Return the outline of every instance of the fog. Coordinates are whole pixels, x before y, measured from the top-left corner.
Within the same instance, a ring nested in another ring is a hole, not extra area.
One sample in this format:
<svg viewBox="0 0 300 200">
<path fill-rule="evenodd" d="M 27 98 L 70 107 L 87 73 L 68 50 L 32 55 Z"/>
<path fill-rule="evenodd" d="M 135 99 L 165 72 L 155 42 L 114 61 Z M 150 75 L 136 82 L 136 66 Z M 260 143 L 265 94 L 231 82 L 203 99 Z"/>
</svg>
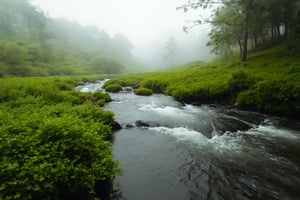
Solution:
<svg viewBox="0 0 300 200">
<path fill-rule="evenodd" d="M 193 12 L 185 13 L 180 10 L 176 10 L 176 7 L 183 5 L 188 0 L 153 0 L 149 1 L 135 0 L 56 0 L 32 0 L 32 3 L 41 9 L 51 18 L 65 18 L 69 20 L 75 21 L 83 25 L 93 25 L 99 28 L 99 30 L 104 30 L 112 36 L 119 33 L 125 34 L 134 46 L 133 54 L 139 64 L 147 68 L 156 69 L 170 66 L 169 61 L 165 58 L 166 50 L 166 43 L 170 37 L 174 37 L 176 41 L 176 49 L 174 55 L 174 64 L 176 65 L 197 60 L 207 60 L 213 57 L 206 45 L 208 38 L 209 26 L 203 25 L 192 29 L 187 33 L 183 32 L 183 26 L 189 25 L 187 21 L 195 19 L 202 13 Z"/>
</svg>

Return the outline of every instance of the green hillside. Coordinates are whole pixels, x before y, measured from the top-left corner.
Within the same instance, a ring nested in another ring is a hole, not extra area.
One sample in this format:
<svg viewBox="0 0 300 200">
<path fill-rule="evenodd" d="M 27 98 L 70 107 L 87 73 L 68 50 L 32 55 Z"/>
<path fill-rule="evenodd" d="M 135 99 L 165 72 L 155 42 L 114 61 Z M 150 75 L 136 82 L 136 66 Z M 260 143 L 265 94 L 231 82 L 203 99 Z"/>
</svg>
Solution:
<svg viewBox="0 0 300 200">
<path fill-rule="evenodd" d="M 127 71 L 133 63 L 131 50 L 133 46 L 126 36 L 119 34 L 111 36 L 103 30 L 101 32 L 97 27 L 91 26 L 84 26 L 77 23 L 63 19 L 56 19 L 50 18 L 38 8 L 31 4 L 31 1 L 25 0 L 0 0 L 0 77 L 25 76 L 38 76 L 71 75 L 104 74 L 121 73 Z"/>
</svg>

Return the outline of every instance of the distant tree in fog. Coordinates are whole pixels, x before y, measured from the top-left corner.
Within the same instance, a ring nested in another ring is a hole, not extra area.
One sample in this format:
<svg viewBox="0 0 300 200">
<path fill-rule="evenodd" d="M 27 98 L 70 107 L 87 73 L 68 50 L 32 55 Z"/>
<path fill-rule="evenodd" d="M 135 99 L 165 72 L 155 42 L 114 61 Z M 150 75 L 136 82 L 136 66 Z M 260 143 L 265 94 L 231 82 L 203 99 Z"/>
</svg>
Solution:
<svg viewBox="0 0 300 200">
<path fill-rule="evenodd" d="M 167 61 L 168 62 L 169 62 L 170 67 L 173 67 L 174 65 L 174 61 L 177 48 L 177 44 L 176 39 L 172 36 L 171 36 L 166 43 L 166 44 L 165 48 L 166 52 L 164 56 L 164 57 Z"/>
</svg>

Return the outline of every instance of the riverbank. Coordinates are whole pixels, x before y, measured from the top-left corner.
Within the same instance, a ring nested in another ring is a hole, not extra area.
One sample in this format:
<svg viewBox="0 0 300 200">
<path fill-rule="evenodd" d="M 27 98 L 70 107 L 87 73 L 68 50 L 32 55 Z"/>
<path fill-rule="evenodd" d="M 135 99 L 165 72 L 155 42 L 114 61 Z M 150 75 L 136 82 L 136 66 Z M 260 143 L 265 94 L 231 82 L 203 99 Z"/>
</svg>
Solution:
<svg viewBox="0 0 300 200">
<path fill-rule="evenodd" d="M 286 50 L 285 46 L 278 46 L 278 47 L 263 51 L 251 54 L 248 61 L 244 66 L 240 66 L 234 61 L 202 63 L 198 64 L 194 63 L 175 69 L 169 71 L 140 74 L 123 75 L 109 81 L 104 85 L 107 87 L 112 84 L 118 84 L 124 87 L 129 86 L 136 86 L 138 82 L 139 87 L 151 89 L 155 93 L 163 93 L 172 96 L 178 101 L 185 103 L 203 104 L 206 103 L 216 103 L 236 106 L 241 109 L 250 110 L 273 115 L 292 117 L 297 117 L 300 112 L 300 58 L 298 54 L 294 52 Z"/>
</svg>

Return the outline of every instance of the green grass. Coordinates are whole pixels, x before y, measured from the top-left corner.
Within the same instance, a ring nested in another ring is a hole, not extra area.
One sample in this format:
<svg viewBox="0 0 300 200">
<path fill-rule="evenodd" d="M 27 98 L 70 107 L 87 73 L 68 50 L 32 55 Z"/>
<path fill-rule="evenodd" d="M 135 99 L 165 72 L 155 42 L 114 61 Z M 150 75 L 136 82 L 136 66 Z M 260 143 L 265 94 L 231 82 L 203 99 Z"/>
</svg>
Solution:
<svg viewBox="0 0 300 200">
<path fill-rule="evenodd" d="M 115 93 L 122 91 L 122 89 L 121 85 L 116 83 L 117 84 L 112 84 L 105 86 L 104 87 L 105 91 Z"/>
<path fill-rule="evenodd" d="M 289 51 L 283 46 L 278 46 L 271 49 L 255 53 L 249 55 L 248 62 L 243 66 L 238 66 L 235 58 L 230 61 L 203 63 L 193 63 L 182 66 L 173 71 L 148 73 L 142 74 L 134 74 L 123 76 L 110 80 L 106 85 L 113 84 L 119 84 L 123 86 L 132 86 L 139 82 L 141 87 L 150 89 L 156 93 L 163 93 L 172 96 L 177 100 L 186 103 L 213 103 L 236 104 L 243 109 L 248 109 L 260 112 L 295 117 L 300 113 L 300 57 L 297 52 Z"/>
<path fill-rule="evenodd" d="M 144 96 L 148 96 L 152 95 L 153 91 L 151 89 L 145 88 L 139 88 L 135 90 L 135 94 L 138 95 Z"/>
</svg>

